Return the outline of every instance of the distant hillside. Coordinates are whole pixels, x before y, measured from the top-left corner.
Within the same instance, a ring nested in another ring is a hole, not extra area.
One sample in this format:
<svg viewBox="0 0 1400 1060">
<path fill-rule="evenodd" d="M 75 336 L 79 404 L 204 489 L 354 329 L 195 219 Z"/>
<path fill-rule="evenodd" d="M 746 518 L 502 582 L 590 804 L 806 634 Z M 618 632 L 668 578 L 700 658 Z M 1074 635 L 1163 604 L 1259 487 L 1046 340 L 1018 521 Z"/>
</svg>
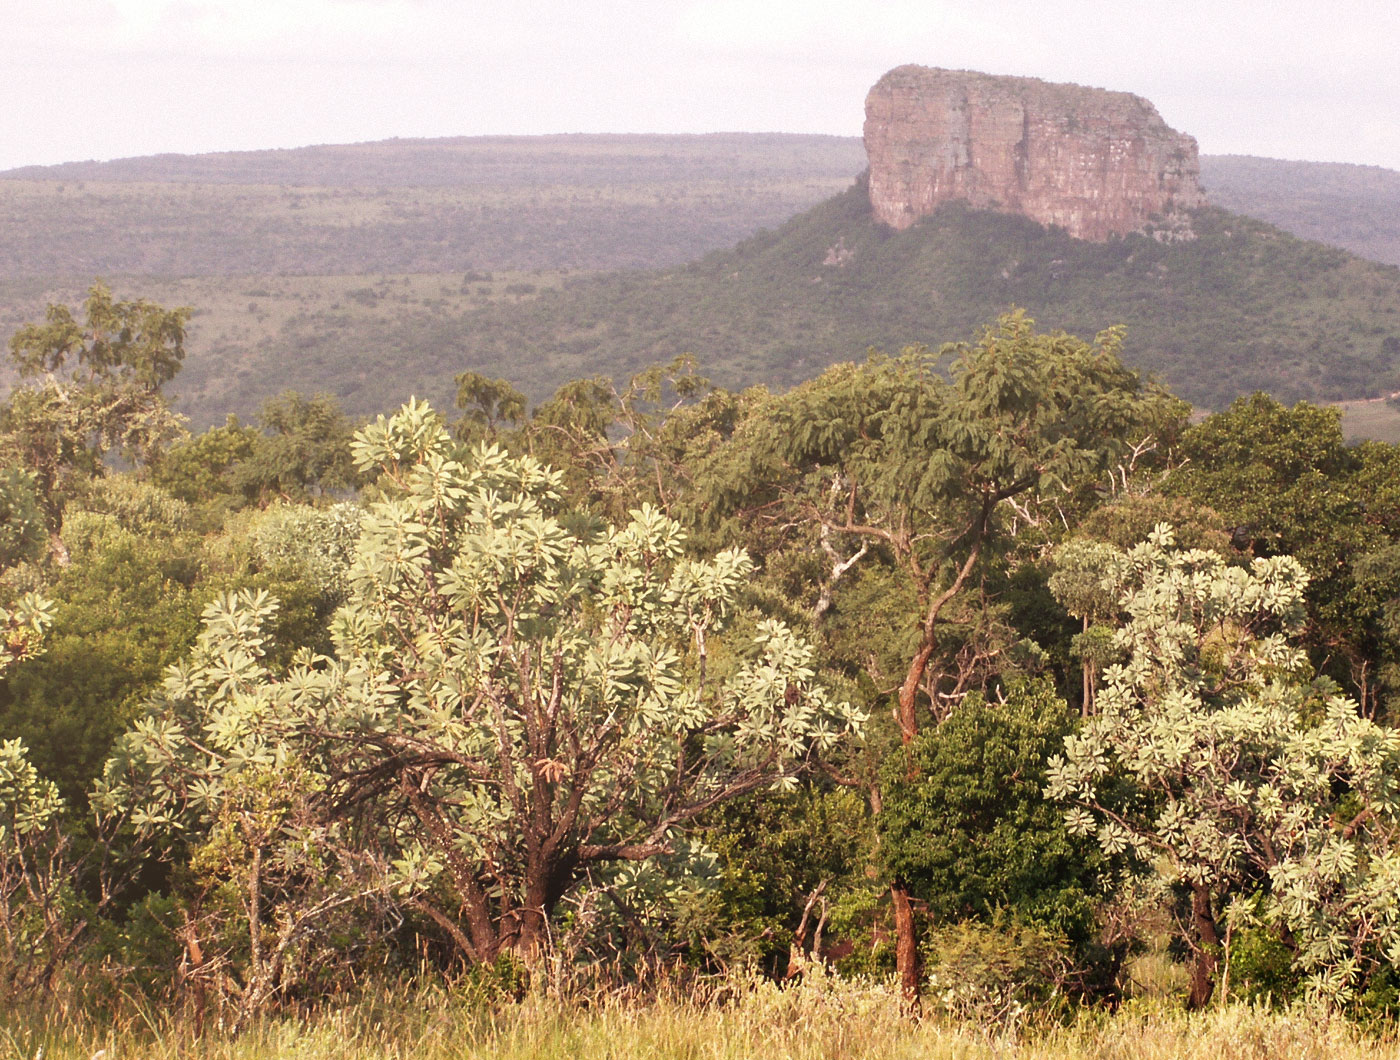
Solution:
<svg viewBox="0 0 1400 1060">
<path fill-rule="evenodd" d="M 576 134 L 405 139 L 272 150 L 163 155 L 29 167 L 0 172 L 2 179 L 166 183 L 266 184 L 338 187 L 401 187 L 642 184 L 680 180 L 736 182 L 850 176 L 864 167 L 865 156 L 860 138 L 804 134 L 718 133 L 710 134 Z"/>
<path fill-rule="evenodd" d="M 759 228 L 773 226 L 846 187 L 867 163 L 858 137 L 773 134 L 575 135 L 401 139 L 370 143 L 67 163 L 0 172 L 0 274 L 16 277 L 89 277 L 94 273 L 174 276 L 345 274 L 513 269 L 590 270 L 668 267 L 733 244 Z M 1202 156 L 1202 175 L 1213 204 L 1380 261 L 1400 265 L 1400 172 L 1370 167 L 1230 156 Z"/>
<path fill-rule="evenodd" d="M 772 134 L 717 134 L 700 136 L 572 136 L 433 139 L 189 156 L 172 155 L 21 169 L 0 173 L 0 275 L 57 277 L 126 274 L 182 276 L 459 272 L 471 269 L 628 269 L 676 265 L 775 225 L 844 188 L 865 165 L 859 139 Z"/>
<path fill-rule="evenodd" d="M 1265 388 L 1285 400 L 1361 397 L 1400 387 L 1400 270 L 1288 235 L 1267 224 L 1210 208 L 1195 215 L 1196 241 L 1169 245 L 1139 235 L 1101 245 L 1082 242 L 1018 217 L 974 211 L 952 204 L 904 233 L 873 223 L 862 184 L 782 225 L 681 269 L 584 278 L 463 308 L 461 299 L 399 305 L 383 321 L 361 317 L 351 331 L 337 321 L 346 311 L 309 313 L 287 321 L 275 338 L 238 361 L 238 373 L 192 369 L 184 385 L 196 408 L 245 408 L 280 386 L 331 385 L 357 412 L 382 408 L 410 392 L 443 396 L 452 373 L 467 368 L 510 378 L 538 399 L 567 379 L 597 373 L 622 375 L 650 362 L 692 351 L 715 378 L 729 385 L 795 383 L 835 360 L 861 357 L 869 345 L 893 351 L 908 343 L 967 338 L 1012 304 L 1026 307 L 1042 326 L 1090 335 L 1111 323 L 1129 325 L 1128 360 L 1159 375 L 1184 397 L 1205 407 L 1219 407 L 1237 395 Z M 394 298 L 393 282 L 362 293 L 365 299 Z"/>
<path fill-rule="evenodd" d="M 1115 321 L 1130 324 L 1129 355 L 1205 406 L 1260 386 L 1288 399 L 1359 398 L 1397 388 L 1397 273 L 1216 209 L 1200 215 L 1198 242 L 1170 248 L 1136 236 L 1102 246 L 1085 245 L 1026 222 L 953 208 L 901 235 L 872 225 L 861 192 L 842 193 L 865 164 L 857 138 L 728 134 L 711 136 L 577 136 L 427 140 L 72 164 L 0 173 L 0 335 L 41 314 L 46 300 L 75 301 L 98 273 L 113 281 L 120 294 L 195 306 L 186 369 L 177 383 L 198 426 L 248 411 L 283 387 L 335 390 L 355 412 L 379 412 L 412 391 L 443 400 L 453 374 L 468 366 L 512 377 L 537 398 L 565 379 L 593 372 L 622 372 L 690 350 L 727 384 L 791 383 L 868 347 L 964 338 L 1012 303 L 1026 305 L 1044 325 L 1088 333 Z M 1399 173 L 1363 168 L 1207 156 L 1202 164 L 1212 200 L 1378 257 L 1400 223 Z"/>
<path fill-rule="evenodd" d="M 1266 220 L 1297 235 L 1338 246 L 1374 260 L 1400 265 L 1400 172 L 1375 166 L 1289 161 L 1242 156 L 1202 156 L 1202 176 L 1210 201 L 1217 206 Z"/>
</svg>

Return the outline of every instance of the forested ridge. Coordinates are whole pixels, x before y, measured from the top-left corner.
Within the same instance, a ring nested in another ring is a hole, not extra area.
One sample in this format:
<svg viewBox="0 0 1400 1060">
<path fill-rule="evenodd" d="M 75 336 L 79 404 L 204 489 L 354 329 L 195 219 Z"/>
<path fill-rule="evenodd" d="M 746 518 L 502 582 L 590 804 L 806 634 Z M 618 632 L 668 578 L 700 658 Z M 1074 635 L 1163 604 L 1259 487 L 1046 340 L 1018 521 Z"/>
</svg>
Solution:
<svg viewBox="0 0 1400 1060">
<path fill-rule="evenodd" d="M 115 297 L 101 285 L 16 332 L 8 349 L 19 383 L 0 409 L 0 990 L 25 1033 L 78 1049 L 60 1028 L 141 1017 L 175 1042 L 246 1032 L 353 1001 L 396 1027 L 404 991 L 450 989 L 467 1006 L 587 998 L 648 996 L 748 1015 L 779 1005 L 805 1027 L 863 1006 L 871 1033 L 914 1012 L 954 1027 L 1041 1027 L 1126 1006 L 1253 1002 L 1260 1035 L 1291 1035 L 1266 1012 L 1295 1002 L 1382 1029 L 1400 1007 L 1400 449 L 1384 443 L 1344 444 L 1337 410 L 1255 394 L 1195 423 L 1185 402 L 1125 364 L 1125 331 L 1108 320 L 1089 339 L 1045 328 L 1017 309 L 985 324 L 973 342 L 929 342 L 833 365 L 788 389 L 717 387 L 685 356 L 613 379 L 580 376 L 537 402 L 497 375 L 462 370 L 448 399 L 352 419 L 331 395 L 280 394 L 250 418 L 191 433 L 165 397 L 182 374 L 189 310 Z"/>
<path fill-rule="evenodd" d="M 439 404 L 451 399 L 453 375 L 465 368 L 509 380 L 533 401 L 541 401 L 569 379 L 597 375 L 623 380 L 647 364 L 691 353 L 724 385 L 794 386 L 833 362 L 862 357 L 871 346 L 890 353 L 931 334 L 968 339 L 1009 306 L 1024 306 L 1045 325 L 1088 334 L 1109 319 L 1128 325 L 1123 357 L 1204 408 L 1222 408 L 1237 396 L 1262 388 L 1286 401 L 1379 397 L 1400 389 L 1400 272 L 1223 211 L 1201 211 L 1194 242 L 1168 245 L 1140 235 L 1106 244 L 1084 243 L 1021 218 L 950 207 L 904 233 L 892 233 L 872 221 L 860 184 L 779 226 L 687 265 L 661 271 L 591 274 L 470 272 L 458 275 L 183 281 L 160 288 L 192 304 L 213 303 L 218 310 L 191 318 L 191 354 L 171 393 L 200 427 L 216 423 L 230 410 L 246 417 L 280 389 L 329 390 L 355 415 L 367 415 L 417 393 Z"/>
</svg>

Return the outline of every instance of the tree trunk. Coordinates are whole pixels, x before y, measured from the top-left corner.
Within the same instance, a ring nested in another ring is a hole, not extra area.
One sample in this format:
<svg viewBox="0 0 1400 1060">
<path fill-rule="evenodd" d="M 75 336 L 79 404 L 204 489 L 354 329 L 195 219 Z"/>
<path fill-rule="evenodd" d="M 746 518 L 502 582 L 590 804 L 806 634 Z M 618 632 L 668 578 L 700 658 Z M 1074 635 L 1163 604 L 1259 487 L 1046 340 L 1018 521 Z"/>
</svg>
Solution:
<svg viewBox="0 0 1400 1060">
<path fill-rule="evenodd" d="M 1192 922 L 1197 935 L 1195 961 L 1187 1007 L 1194 1010 L 1204 1008 L 1213 994 L 1219 949 L 1219 937 L 1208 890 L 1199 884 L 1192 884 Z"/>
<path fill-rule="evenodd" d="M 1082 691 L 1081 716 L 1087 718 L 1092 712 L 1094 690 L 1093 685 L 1093 665 L 1089 659 L 1085 658 L 1082 663 Z M 1090 627 L 1090 622 L 1087 614 L 1083 619 L 1083 630 L 1086 635 Z"/>
<path fill-rule="evenodd" d="M 891 886 L 891 892 L 896 932 L 896 963 L 902 993 L 911 1010 L 918 1010 L 921 982 L 913 909 L 907 886 L 897 879 Z"/>
<path fill-rule="evenodd" d="M 938 621 L 943 607 L 961 591 L 979 558 L 993 502 L 990 498 L 984 498 L 981 513 L 972 530 L 973 536 L 968 553 L 952 583 L 929 602 L 921 626 L 920 643 L 910 663 L 899 691 L 896 718 L 900 726 L 902 741 L 907 744 L 917 737 L 919 729 L 916 709 L 918 696 L 928 665 L 936 650 Z"/>
<path fill-rule="evenodd" d="M 906 745 L 918 737 L 919 725 L 917 713 L 917 701 L 922 681 L 930 659 L 935 651 L 935 644 L 931 636 L 926 636 L 910 663 L 905 679 L 899 691 L 896 718 L 901 731 L 901 740 Z"/>
<path fill-rule="evenodd" d="M 952 583 L 929 602 L 921 626 L 920 644 L 910 663 L 898 694 L 898 703 L 895 715 L 901 731 L 901 739 L 909 755 L 909 746 L 919 735 L 917 700 L 930 662 L 936 650 L 938 623 L 943 607 L 960 592 L 975 567 L 980 554 L 994 500 L 984 496 L 980 514 L 973 526 L 970 548 Z M 904 998 L 911 1012 L 918 1011 L 921 983 L 914 913 L 907 885 L 897 878 L 890 886 L 895 921 L 897 969 Z M 910 754 L 906 765 L 912 780 L 914 772 L 913 759 Z"/>
<path fill-rule="evenodd" d="M 548 900 L 545 893 L 544 881 L 536 878 L 527 882 L 525 902 L 513 912 L 520 926 L 514 948 L 516 954 L 528 968 L 533 969 L 538 961 L 546 954 L 549 941 L 548 918 Z"/>
</svg>

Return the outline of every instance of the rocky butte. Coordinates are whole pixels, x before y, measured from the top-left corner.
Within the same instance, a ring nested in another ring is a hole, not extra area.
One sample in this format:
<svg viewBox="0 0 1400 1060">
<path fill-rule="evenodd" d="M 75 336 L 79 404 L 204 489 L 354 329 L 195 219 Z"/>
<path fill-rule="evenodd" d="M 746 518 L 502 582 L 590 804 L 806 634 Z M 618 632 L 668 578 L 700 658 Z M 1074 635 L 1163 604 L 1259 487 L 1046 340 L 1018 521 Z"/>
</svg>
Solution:
<svg viewBox="0 0 1400 1060">
<path fill-rule="evenodd" d="M 948 200 L 963 200 L 975 207 L 1022 214 L 1046 225 L 1060 225 L 1076 238 L 1099 242 L 1150 226 L 1162 238 L 1191 238 L 1187 211 L 1203 204 L 1196 140 L 1169 128 L 1149 101 L 1129 93 L 1023 78 L 905 65 L 885 73 L 867 95 L 864 141 L 869 161 L 869 195 L 876 219 L 897 229 L 906 228 Z"/>
</svg>

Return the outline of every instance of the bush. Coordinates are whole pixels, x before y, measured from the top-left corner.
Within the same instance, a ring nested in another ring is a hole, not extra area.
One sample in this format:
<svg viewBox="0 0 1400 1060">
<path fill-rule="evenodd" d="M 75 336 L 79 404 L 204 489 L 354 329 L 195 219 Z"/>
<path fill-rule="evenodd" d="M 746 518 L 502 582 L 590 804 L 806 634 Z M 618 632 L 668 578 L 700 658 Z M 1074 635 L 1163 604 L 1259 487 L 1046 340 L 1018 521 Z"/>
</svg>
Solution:
<svg viewBox="0 0 1400 1060">
<path fill-rule="evenodd" d="M 1287 1002 L 1296 995 L 1300 978 L 1294 967 L 1294 955 L 1272 930 L 1259 924 L 1233 932 L 1228 951 L 1229 993 L 1231 997 L 1252 1002 Z"/>
<path fill-rule="evenodd" d="M 882 854 L 890 877 L 902 879 L 936 922 L 989 920 L 1004 909 L 1025 923 L 1040 925 L 1084 950 L 1092 946 L 1096 932 L 1092 896 L 1098 893 L 1105 860 L 1090 843 L 1068 834 L 1060 808 L 1043 798 L 1047 757 L 1059 749 L 1077 722 L 1047 680 L 1012 687 L 1004 704 L 969 696 L 943 724 L 926 732 L 908 748 L 912 762 L 901 754 L 889 756 L 881 782 L 884 804 L 878 822 L 883 840 Z"/>
<path fill-rule="evenodd" d="M 925 941 L 924 952 L 930 1008 L 958 1021 L 970 1021 L 985 1026 L 1007 1026 L 1017 1024 L 1033 1014 L 1049 1015 L 1063 1009 L 1074 980 L 1074 959 L 1065 937 L 1039 926 L 1020 923 L 1002 917 L 989 924 L 967 921 L 940 929 Z"/>
</svg>

